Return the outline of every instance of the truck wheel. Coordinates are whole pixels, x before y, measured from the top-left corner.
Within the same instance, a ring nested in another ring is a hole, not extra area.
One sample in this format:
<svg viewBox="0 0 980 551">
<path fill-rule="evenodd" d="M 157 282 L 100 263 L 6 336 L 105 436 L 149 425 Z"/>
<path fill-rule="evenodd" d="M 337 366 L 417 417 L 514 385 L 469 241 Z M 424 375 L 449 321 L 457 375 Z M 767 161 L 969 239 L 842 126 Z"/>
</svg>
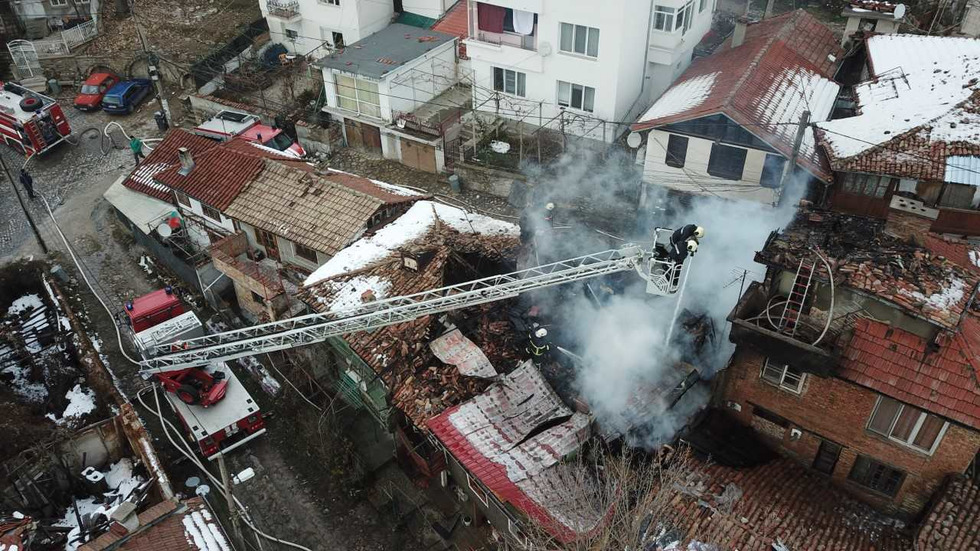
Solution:
<svg viewBox="0 0 980 551">
<path fill-rule="evenodd" d="M 182 385 L 174 392 L 181 401 L 189 405 L 197 405 L 200 401 L 200 393 L 195 387 L 188 385 Z"/>
<path fill-rule="evenodd" d="M 42 104 L 41 100 L 36 97 L 32 96 L 26 96 L 20 101 L 19 105 L 21 109 L 28 112 L 37 110 L 41 108 Z"/>
</svg>

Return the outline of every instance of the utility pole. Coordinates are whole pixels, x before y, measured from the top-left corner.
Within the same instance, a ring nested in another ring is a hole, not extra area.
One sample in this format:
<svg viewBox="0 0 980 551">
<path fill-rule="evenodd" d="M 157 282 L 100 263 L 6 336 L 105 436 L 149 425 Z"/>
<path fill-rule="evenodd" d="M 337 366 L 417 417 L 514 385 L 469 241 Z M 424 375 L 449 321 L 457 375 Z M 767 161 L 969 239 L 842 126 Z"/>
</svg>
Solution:
<svg viewBox="0 0 980 551">
<path fill-rule="evenodd" d="M 159 59 L 156 55 L 150 51 L 140 25 L 135 7 L 135 0 L 129 0 L 129 5 L 132 15 L 141 47 L 147 59 L 149 73 L 155 89 L 159 105 L 168 122 L 172 124 L 172 118 L 168 102 L 165 98 L 157 67 Z"/>
<path fill-rule="evenodd" d="M 797 161 L 805 132 L 808 127 L 811 113 L 808 111 L 804 111 L 798 124 L 797 131 L 795 138 L 791 155 L 784 167 L 779 184 L 774 191 L 773 206 L 777 206 L 781 198 L 783 192 Z"/>
<path fill-rule="evenodd" d="M 0 155 L 0 165 L 14 192 L 27 220 L 42 251 L 46 256 L 48 249 L 29 211 L 26 206 L 15 181 L 12 176 L 2 155 Z"/>
<path fill-rule="evenodd" d="M 235 535 L 239 542 L 244 542 L 241 530 L 237 509 L 232 490 L 231 482 L 225 460 L 224 453 L 218 455 L 218 463 L 229 511 Z"/>
</svg>

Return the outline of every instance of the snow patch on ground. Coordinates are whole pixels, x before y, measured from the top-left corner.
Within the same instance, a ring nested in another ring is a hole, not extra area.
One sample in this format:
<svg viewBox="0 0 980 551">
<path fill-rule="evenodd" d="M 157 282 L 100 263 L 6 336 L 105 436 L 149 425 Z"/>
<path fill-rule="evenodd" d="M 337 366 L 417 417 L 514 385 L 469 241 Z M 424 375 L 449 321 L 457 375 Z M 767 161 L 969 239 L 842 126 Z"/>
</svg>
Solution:
<svg viewBox="0 0 980 551">
<path fill-rule="evenodd" d="M 335 292 L 332 302 L 329 307 L 331 312 L 337 312 L 358 306 L 362 304 L 362 295 L 369 290 L 374 292 L 375 298 L 379 300 L 385 298 L 391 286 L 391 281 L 375 276 L 359 276 L 343 282 L 332 282 L 331 286 Z"/>
<path fill-rule="evenodd" d="M 96 407 L 94 391 L 77 383 L 73 389 L 69 390 L 66 394 L 68 404 L 60 417 L 57 417 L 52 413 L 47 414 L 47 417 L 61 426 L 94 411 Z"/>
<path fill-rule="evenodd" d="M 426 234 L 436 224 L 436 217 L 442 223 L 450 226 L 460 232 L 488 235 L 518 235 L 519 230 L 516 225 L 479 214 L 469 213 L 461 209 L 430 201 L 418 201 L 407 212 L 370 237 L 359 240 L 339 253 L 309 276 L 303 284 L 308 286 L 323 280 L 364 268 L 386 257 L 395 250 Z"/>
<path fill-rule="evenodd" d="M 35 310 L 44 307 L 44 305 L 39 295 L 35 294 L 29 294 L 18 298 L 12 303 L 7 312 L 8 315 L 16 315 L 26 311 Z"/>
<path fill-rule="evenodd" d="M 199 551 L 231 551 L 228 543 L 218 527 L 213 523 L 210 514 L 205 510 L 195 511 L 183 517 L 182 521 L 184 528 L 184 532 L 188 543 L 194 545 Z"/>
</svg>

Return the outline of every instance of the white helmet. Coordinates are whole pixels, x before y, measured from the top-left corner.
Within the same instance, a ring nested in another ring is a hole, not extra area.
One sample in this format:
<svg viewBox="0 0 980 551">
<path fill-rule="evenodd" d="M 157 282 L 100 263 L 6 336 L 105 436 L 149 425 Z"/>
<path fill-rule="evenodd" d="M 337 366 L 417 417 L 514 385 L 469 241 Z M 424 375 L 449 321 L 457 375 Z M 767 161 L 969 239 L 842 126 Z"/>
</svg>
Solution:
<svg viewBox="0 0 980 551">
<path fill-rule="evenodd" d="M 550 211 L 555 209 L 555 204 L 552 202 L 550 202 L 546 204 L 546 209 Z"/>
<path fill-rule="evenodd" d="M 542 327 L 542 328 L 537 329 L 534 334 L 537 338 L 542 338 L 546 337 L 548 333 L 546 329 Z"/>
<path fill-rule="evenodd" d="M 694 231 L 694 237 L 699 239 L 704 237 L 705 231 L 703 227 L 699 226 L 698 225 Z"/>
<path fill-rule="evenodd" d="M 689 253 L 693 255 L 698 249 L 698 243 L 697 241 L 693 239 L 689 239 L 687 242 L 687 249 Z"/>
</svg>

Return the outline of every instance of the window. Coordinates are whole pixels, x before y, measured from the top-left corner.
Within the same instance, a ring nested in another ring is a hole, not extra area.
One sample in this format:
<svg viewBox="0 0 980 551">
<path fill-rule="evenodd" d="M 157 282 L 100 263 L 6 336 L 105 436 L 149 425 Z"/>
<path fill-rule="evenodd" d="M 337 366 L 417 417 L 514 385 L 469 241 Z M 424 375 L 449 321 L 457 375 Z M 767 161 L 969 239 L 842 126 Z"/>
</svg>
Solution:
<svg viewBox="0 0 980 551">
<path fill-rule="evenodd" d="M 332 32 L 332 42 L 334 47 L 338 49 L 346 47 L 345 46 L 344 36 L 342 32 Z"/>
<path fill-rule="evenodd" d="M 659 31 L 666 32 L 672 32 L 674 28 L 673 25 L 675 8 L 657 5 L 655 7 L 654 18 L 654 28 Z"/>
<path fill-rule="evenodd" d="M 710 175 L 725 179 L 736 180 L 740 180 L 743 173 L 747 150 L 740 148 L 727 146 L 713 142 L 709 159 L 707 171 Z"/>
<path fill-rule="evenodd" d="M 265 304 L 265 300 L 264 297 L 253 291 L 252 290 L 251 295 L 252 301 L 259 304 Z"/>
<path fill-rule="evenodd" d="M 707 0 L 699 0 L 699 2 L 698 13 L 702 13 L 704 10 L 707 4 Z"/>
<path fill-rule="evenodd" d="M 51 5 L 54 7 L 60 7 L 67 6 L 68 4 L 68 0 L 50 0 Z"/>
<path fill-rule="evenodd" d="M 868 430 L 882 435 L 906 445 L 931 453 L 934 449 L 945 430 L 947 423 L 941 418 L 884 396 L 880 396 L 869 421 Z"/>
<path fill-rule="evenodd" d="M 483 489 L 479 482 L 474 480 L 467 472 L 467 482 L 469 487 L 474 494 L 477 498 L 484 506 L 488 506 L 489 502 L 487 492 L 483 490 Z"/>
<path fill-rule="evenodd" d="M 842 447 L 838 444 L 822 439 L 820 445 L 813 461 L 812 468 L 817 471 L 828 475 L 832 475 L 839 457 Z"/>
<path fill-rule="evenodd" d="M 558 81 L 558 105 L 577 109 L 588 112 L 594 112 L 594 106 L 595 90 L 591 87 L 568 83 L 562 81 Z"/>
<path fill-rule="evenodd" d="M 574 25 L 566 23 L 560 23 L 560 51 L 584 55 L 591 57 L 597 57 L 598 53 L 599 29 L 580 25 Z"/>
<path fill-rule="evenodd" d="M 526 96 L 526 73 L 495 67 L 493 68 L 494 82 L 494 90 L 522 97 Z"/>
<path fill-rule="evenodd" d="M 939 202 L 939 206 L 952 208 L 969 209 L 972 207 L 975 193 L 977 189 L 975 186 L 951 183 L 945 183 L 942 188 Z"/>
<path fill-rule="evenodd" d="M 360 114 L 379 118 L 381 113 L 380 108 L 380 97 L 378 93 L 378 84 L 337 74 L 335 80 L 339 107 L 356 112 Z"/>
<path fill-rule="evenodd" d="M 849 475 L 849 479 L 865 487 L 889 496 L 894 496 L 901 486 L 906 473 L 885 465 L 865 456 L 859 455 L 856 460 Z"/>
<path fill-rule="evenodd" d="M 753 415 L 783 428 L 788 428 L 791 424 L 789 420 L 773 412 L 754 404 L 752 409 Z"/>
<path fill-rule="evenodd" d="M 893 182 L 897 185 L 899 179 L 885 176 L 855 173 L 846 173 L 842 180 L 842 186 L 844 191 L 848 193 L 870 197 L 879 198 L 884 198 L 890 186 Z"/>
<path fill-rule="evenodd" d="M 759 186 L 773 189 L 778 188 L 781 180 L 783 171 L 786 161 L 783 157 L 779 155 L 767 154 L 765 159 Z"/>
<path fill-rule="evenodd" d="M 294 249 L 296 256 L 311 262 L 315 264 L 318 262 L 317 257 L 316 251 L 310 248 L 304 246 L 294 242 Z"/>
<path fill-rule="evenodd" d="M 336 6 L 340 6 L 340 0 L 318 0 L 321 1 L 319 2 L 324 4 Z"/>
<path fill-rule="evenodd" d="M 284 28 L 284 33 L 287 39 L 293 41 L 297 40 L 298 36 L 298 31 L 297 31 L 293 29 Z"/>
<path fill-rule="evenodd" d="M 202 210 L 204 215 L 208 218 L 217 222 L 221 223 L 222 217 L 220 211 L 202 203 Z"/>
<path fill-rule="evenodd" d="M 746 129 L 722 114 L 717 114 L 663 126 L 664 130 L 682 134 L 703 137 L 713 141 L 717 141 L 728 144 L 740 145 L 773 153 L 777 152 Z"/>
<path fill-rule="evenodd" d="M 181 192 L 175 192 L 178 204 L 182 205 L 186 207 L 191 207 L 191 202 L 189 197 L 185 194 Z"/>
<path fill-rule="evenodd" d="M 693 17 L 694 9 L 693 0 L 692 0 L 677 11 L 677 16 L 675 24 L 675 30 L 682 29 L 682 34 L 687 32 L 690 29 Z"/>
<path fill-rule="evenodd" d="M 668 139 L 665 162 L 669 166 L 677 168 L 684 168 L 689 139 L 686 137 L 670 134 Z"/>
<path fill-rule="evenodd" d="M 765 359 L 761 374 L 762 379 L 788 391 L 798 394 L 802 392 L 805 374 L 785 364 L 773 362 L 768 358 Z"/>
</svg>

